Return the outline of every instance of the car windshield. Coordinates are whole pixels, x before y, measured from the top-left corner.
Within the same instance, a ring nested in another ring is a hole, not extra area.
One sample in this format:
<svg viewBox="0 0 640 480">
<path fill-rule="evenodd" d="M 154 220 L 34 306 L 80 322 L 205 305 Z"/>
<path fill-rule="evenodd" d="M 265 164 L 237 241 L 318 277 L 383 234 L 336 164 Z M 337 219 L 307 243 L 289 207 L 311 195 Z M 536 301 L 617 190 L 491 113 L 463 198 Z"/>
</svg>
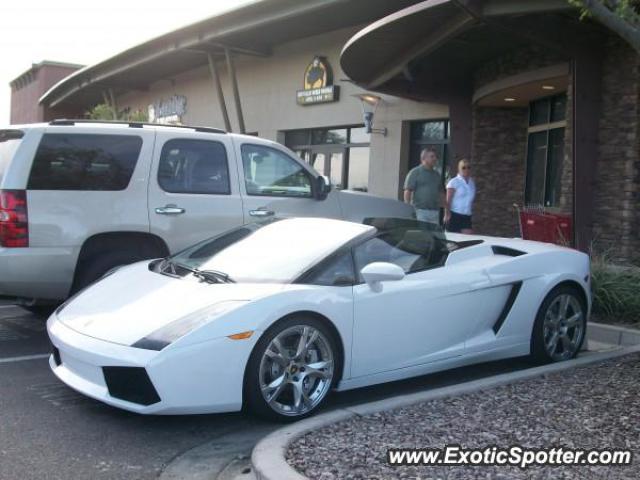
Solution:
<svg viewBox="0 0 640 480">
<path fill-rule="evenodd" d="M 246 225 L 195 245 L 169 258 L 170 262 L 175 266 L 198 271 L 213 271 L 227 275 L 232 281 L 250 283 L 289 283 L 318 262 L 348 242 L 363 234 L 376 231 L 373 227 L 339 220 L 312 218 L 293 218 L 266 223 Z"/>
</svg>

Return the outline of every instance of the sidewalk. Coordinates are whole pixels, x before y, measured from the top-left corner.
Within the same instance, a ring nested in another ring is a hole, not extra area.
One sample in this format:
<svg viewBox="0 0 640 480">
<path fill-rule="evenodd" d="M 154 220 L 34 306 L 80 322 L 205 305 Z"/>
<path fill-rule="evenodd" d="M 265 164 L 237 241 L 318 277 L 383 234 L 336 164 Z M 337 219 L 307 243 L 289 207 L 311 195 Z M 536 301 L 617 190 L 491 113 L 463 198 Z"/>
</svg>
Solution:
<svg viewBox="0 0 640 480">
<path fill-rule="evenodd" d="M 465 447 L 508 446 L 516 444 L 528 447 L 629 448 L 638 456 L 640 445 L 640 352 L 582 367 L 549 374 L 514 383 L 452 397 L 442 398 L 399 409 L 350 418 L 306 435 L 293 442 L 285 455 L 291 466 L 309 478 L 322 480 L 341 479 L 441 478 L 454 479 L 483 478 L 499 479 L 560 478 L 640 479 L 640 459 L 634 457 L 632 466 L 610 466 L 534 467 L 524 470 L 514 467 L 451 466 L 417 467 L 413 466 L 391 467 L 386 462 L 386 450 L 391 447 L 441 447 L 447 444 L 461 443 Z"/>
</svg>

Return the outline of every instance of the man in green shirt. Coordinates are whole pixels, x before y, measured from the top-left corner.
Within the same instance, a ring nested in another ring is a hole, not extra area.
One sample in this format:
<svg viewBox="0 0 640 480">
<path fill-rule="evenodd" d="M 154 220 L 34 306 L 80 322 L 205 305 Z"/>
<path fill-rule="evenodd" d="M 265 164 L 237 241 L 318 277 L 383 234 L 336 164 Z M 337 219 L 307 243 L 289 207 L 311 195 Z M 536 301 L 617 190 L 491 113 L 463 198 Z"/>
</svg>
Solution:
<svg viewBox="0 0 640 480">
<path fill-rule="evenodd" d="M 428 147 L 421 151 L 420 159 L 421 164 L 409 171 L 406 178 L 404 186 L 404 201 L 413 205 L 416 210 L 417 219 L 421 221 L 439 224 L 439 210 L 443 200 L 444 190 L 440 173 L 434 167 L 437 161 L 437 156 L 434 149 Z"/>
</svg>

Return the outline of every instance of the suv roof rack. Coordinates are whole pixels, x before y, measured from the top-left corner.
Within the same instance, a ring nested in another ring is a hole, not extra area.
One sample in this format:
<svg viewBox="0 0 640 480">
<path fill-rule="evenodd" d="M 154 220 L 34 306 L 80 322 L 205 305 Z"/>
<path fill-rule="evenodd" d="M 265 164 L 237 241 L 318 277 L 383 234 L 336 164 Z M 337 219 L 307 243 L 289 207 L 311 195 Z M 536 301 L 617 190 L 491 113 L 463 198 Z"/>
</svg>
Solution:
<svg viewBox="0 0 640 480">
<path fill-rule="evenodd" d="M 190 129 L 198 132 L 211 133 L 226 134 L 226 131 L 218 128 L 198 126 L 176 125 L 172 125 L 149 122 L 123 121 L 102 120 L 80 119 L 56 119 L 49 122 L 49 125 L 60 126 L 72 126 L 79 123 L 86 124 L 102 124 L 125 125 L 131 128 L 143 128 L 144 126 L 163 127 Z"/>
</svg>

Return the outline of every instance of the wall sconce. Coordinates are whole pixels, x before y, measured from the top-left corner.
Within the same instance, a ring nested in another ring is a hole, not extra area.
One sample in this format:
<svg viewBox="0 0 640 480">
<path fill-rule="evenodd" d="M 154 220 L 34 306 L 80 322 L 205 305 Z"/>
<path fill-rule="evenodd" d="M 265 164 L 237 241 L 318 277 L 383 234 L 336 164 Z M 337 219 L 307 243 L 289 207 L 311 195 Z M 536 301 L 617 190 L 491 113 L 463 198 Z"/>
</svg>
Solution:
<svg viewBox="0 0 640 480">
<path fill-rule="evenodd" d="M 386 128 L 378 129 L 374 128 L 374 116 L 378 105 L 382 99 L 378 96 L 366 93 L 364 94 L 355 94 L 353 96 L 359 99 L 361 103 L 366 133 L 370 134 L 374 133 L 386 136 L 387 132 Z"/>
</svg>

